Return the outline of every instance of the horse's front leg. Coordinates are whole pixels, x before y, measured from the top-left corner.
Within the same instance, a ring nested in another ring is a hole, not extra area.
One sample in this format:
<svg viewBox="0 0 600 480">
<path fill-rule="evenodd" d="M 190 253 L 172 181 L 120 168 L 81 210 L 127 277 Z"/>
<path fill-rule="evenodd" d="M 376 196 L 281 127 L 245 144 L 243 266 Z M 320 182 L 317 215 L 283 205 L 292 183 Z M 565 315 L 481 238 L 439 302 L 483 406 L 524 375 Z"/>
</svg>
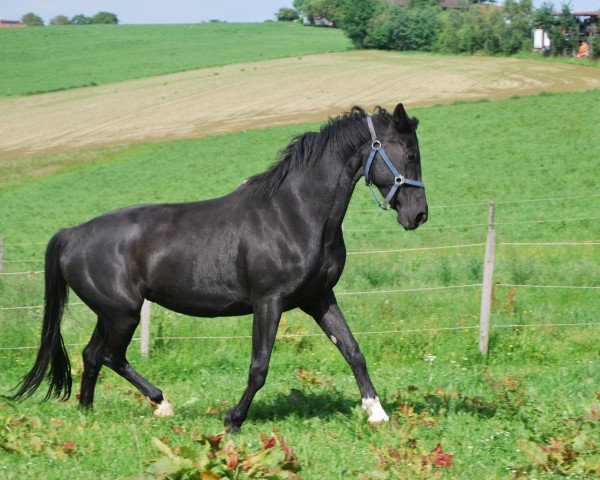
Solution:
<svg viewBox="0 0 600 480">
<path fill-rule="evenodd" d="M 269 297 L 269 298 L 253 301 L 253 312 L 254 310 L 252 341 L 252 354 L 247 387 L 240 401 L 226 416 L 225 423 L 232 433 L 237 432 L 246 418 L 249 408 L 256 393 L 265 383 L 268 371 L 269 363 L 275 340 L 282 312 L 282 300 L 278 297 Z"/>
<path fill-rule="evenodd" d="M 357 382 L 362 398 L 362 408 L 368 412 L 369 416 L 368 421 L 373 425 L 389 419 L 381 404 L 368 373 L 365 359 L 340 310 L 333 292 L 329 291 L 322 299 L 315 302 L 301 307 L 304 311 L 313 317 L 327 336 L 338 348 L 350 366 Z"/>
</svg>

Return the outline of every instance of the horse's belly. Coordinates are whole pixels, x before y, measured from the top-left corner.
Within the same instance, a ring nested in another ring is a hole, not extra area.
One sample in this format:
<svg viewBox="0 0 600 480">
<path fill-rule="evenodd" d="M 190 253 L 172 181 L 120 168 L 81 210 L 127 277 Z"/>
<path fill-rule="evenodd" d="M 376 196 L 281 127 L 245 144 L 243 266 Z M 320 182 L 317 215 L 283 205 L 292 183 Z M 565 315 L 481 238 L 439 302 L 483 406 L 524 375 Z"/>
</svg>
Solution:
<svg viewBox="0 0 600 480">
<path fill-rule="evenodd" d="M 252 307 L 249 300 L 239 300 L 223 298 L 178 298 L 176 299 L 171 296 L 149 295 L 148 299 L 166 308 L 182 314 L 201 317 L 238 316 L 252 313 Z"/>
</svg>

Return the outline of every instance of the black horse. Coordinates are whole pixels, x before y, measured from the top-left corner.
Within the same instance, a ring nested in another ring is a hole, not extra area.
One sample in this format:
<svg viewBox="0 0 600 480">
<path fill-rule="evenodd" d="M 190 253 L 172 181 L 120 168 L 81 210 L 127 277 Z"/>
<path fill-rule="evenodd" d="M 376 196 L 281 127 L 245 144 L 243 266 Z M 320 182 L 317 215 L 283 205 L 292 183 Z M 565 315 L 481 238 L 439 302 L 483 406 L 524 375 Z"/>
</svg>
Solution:
<svg viewBox="0 0 600 480">
<path fill-rule="evenodd" d="M 263 173 L 251 177 L 233 192 L 221 198 L 189 203 L 132 206 L 104 214 L 78 226 L 60 230 L 48 243 L 45 260 L 45 306 L 40 346 L 34 366 L 17 387 L 15 398 L 29 398 L 47 376 L 50 384 L 46 397 L 70 397 L 72 380 L 69 363 L 59 326 L 70 287 L 99 319 L 83 355 L 80 407 L 91 407 L 100 367 L 107 365 L 147 396 L 159 417 L 173 415 L 173 408 L 160 391 L 131 367 L 125 355 L 138 323 L 144 298 L 183 314 L 206 317 L 253 314 L 252 354 L 247 387 L 239 403 L 228 414 L 224 422 L 233 431 L 240 429 L 254 396 L 265 383 L 268 366 L 282 312 L 298 307 L 312 316 L 349 363 L 362 396 L 362 404 L 372 423 L 388 420 L 367 371 L 366 362 L 338 306 L 333 290 L 343 270 L 346 257 L 342 224 L 355 185 L 362 175 L 376 186 L 397 213 L 397 220 L 407 231 L 416 228 L 427 220 L 427 205 L 421 177 L 420 155 L 416 133 L 417 120 L 409 117 L 400 103 L 391 114 L 378 107 L 371 118 L 359 106 L 325 124 L 320 131 L 301 134 L 285 148 L 279 161 Z"/>
</svg>

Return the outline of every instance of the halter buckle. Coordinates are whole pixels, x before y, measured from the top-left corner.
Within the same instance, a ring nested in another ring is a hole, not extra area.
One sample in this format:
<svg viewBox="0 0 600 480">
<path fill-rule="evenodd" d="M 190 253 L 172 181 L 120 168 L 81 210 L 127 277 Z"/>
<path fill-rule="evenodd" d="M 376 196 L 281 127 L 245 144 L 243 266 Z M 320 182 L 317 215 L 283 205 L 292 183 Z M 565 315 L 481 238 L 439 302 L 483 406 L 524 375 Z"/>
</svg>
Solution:
<svg viewBox="0 0 600 480">
<path fill-rule="evenodd" d="M 395 176 L 394 180 L 396 185 L 403 185 L 405 182 L 405 178 L 403 175 L 399 174 Z"/>
<path fill-rule="evenodd" d="M 380 141 L 378 140 L 374 140 L 372 143 L 372 149 L 375 150 L 379 150 L 381 147 L 382 146 Z"/>
</svg>

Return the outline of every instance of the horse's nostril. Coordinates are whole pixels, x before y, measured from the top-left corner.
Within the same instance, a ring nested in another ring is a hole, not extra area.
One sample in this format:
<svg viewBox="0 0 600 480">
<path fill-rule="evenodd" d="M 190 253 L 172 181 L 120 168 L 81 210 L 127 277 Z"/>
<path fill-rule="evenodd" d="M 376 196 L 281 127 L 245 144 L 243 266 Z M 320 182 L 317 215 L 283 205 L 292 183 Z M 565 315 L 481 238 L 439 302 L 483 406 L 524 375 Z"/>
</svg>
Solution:
<svg viewBox="0 0 600 480">
<path fill-rule="evenodd" d="M 426 212 L 422 212 L 417 215 L 415 220 L 416 224 L 416 225 L 420 225 L 426 222 L 427 220 L 427 214 Z"/>
</svg>

